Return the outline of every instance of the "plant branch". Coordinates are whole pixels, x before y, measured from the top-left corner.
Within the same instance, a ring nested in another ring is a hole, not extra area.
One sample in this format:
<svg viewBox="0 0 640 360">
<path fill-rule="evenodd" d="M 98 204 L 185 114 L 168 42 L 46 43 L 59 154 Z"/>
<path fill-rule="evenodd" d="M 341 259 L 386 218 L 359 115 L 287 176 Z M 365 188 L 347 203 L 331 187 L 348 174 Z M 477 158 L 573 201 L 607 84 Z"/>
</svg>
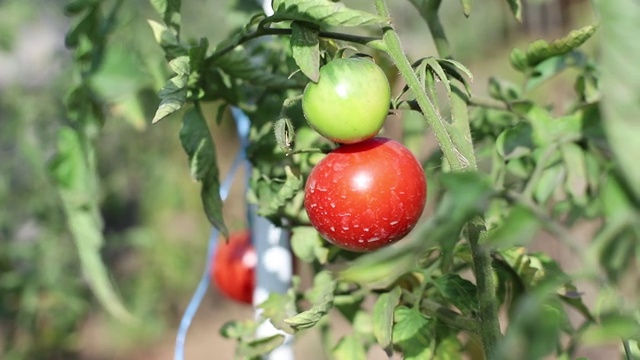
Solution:
<svg viewBox="0 0 640 360">
<path fill-rule="evenodd" d="M 473 225 L 468 226 L 469 231 L 468 238 L 472 255 L 478 296 L 479 308 L 479 315 L 481 323 L 479 327 L 480 336 L 482 341 L 485 358 L 490 359 L 495 352 L 498 342 L 501 337 L 499 320 L 498 315 L 498 303 L 496 288 L 496 282 L 492 265 L 492 261 L 489 249 L 479 244 L 480 235 L 482 230 L 479 226 Z"/>
<path fill-rule="evenodd" d="M 428 123 L 432 129 L 443 152 L 444 157 L 453 171 L 463 171 L 469 164 L 469 154 L 465 155 L 456 148 L 446 129 L 445 122 L 433 103 L 425 93 L 408 59 L 404 53 L 401 45 L 399 37 L 391 25 L 383 27 L 383 37 L 382 42 L 386 53 L 390 56 L 415 97 L 418 104 Z M 375 4 L 379 15 L 386 18 L 390 17 L 386 4 L 384 0 L 376 0 Z"/>
<path fill-rule="evenodd" d="M 265 36 L 275 35 L 288 36 L 292 35 L 292 30 L 289 28 L 273 28 L 260 26 L 254 31 L 240 35 L 233 41 L 216 50 L 205 60 L 205 64 L 209 65 L 213 62 L 231 51 L 240 45 L 249 41 Z M 369 43 L 381 39 L 376 37 L 370 37 L 348 34 L 325 31 L 320 31 L 318 35 L 319 37 L 356 43 L 365 45 Z"/>
<path fill-rule="evenodd" d="M 451 58 L 452 56 L 449 44 L 442 25 L 439 18 L 438 11 L 442 1 L 440 0 L 428 0 L 424 1 L 414 0 L 409 1 L 418 9 L 421 16 L 425 21 L 428 27 L 435 44 L 439 56 L 443 58 Z"/>
</svg>

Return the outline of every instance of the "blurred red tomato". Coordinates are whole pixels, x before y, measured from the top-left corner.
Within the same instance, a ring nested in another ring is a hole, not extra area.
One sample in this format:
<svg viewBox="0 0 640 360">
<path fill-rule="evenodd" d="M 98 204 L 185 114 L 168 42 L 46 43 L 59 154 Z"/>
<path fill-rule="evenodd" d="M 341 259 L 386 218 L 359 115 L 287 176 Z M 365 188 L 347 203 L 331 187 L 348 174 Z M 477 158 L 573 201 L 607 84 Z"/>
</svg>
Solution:
<svg viewBox="0 0 640 360">
<path fill-rule="evenodd" d="M 220 241 L 217 248 L 210 271 L 212 280 L 216 285 L 220 292 L 229 298 L 242 303 L 251 304 L 255 285 L 255 269 L 257 261 L 257 256 L 254 248 L 250 241 L 250 231 L 241 231 L 243 232 L 232 233 L 228 242 Z"/>
</svg>

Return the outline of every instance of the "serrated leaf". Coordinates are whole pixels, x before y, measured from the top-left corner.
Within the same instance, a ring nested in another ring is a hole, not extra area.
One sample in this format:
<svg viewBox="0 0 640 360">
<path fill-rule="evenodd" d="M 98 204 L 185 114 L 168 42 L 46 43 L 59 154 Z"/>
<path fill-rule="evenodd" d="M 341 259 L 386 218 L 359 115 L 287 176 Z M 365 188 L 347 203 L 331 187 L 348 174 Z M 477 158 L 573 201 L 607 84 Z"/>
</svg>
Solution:
<svg viewBox="0 0 640 360">
<path fill-rule="evenodd" d="M 283 344 L 285 339 L 284 335 L 280 334 L 276 334 L 271 336 L 255 340 L 248 342 L 240 342 L 236 350 L 236 355 L 242 358 L 249 359 L 257 357 L 263 355 L 267 354 L 272 351 L 279 347 Z"/>
<path fill-rule="evenodd" d="M 201 197 L 205 212 L 210 223 L 222 233 L 226 237 L 228 237 L 228 231 L 224 222 L 222 211 L 223 203 L 220 196 L 220 186 L 219 173 L 216 155 L 216 150 L 207 123 L 198 108 L 191 108 L 185 113 L 179 136 L 183 147 L 189 158 L 190 170 L 193 178 L 202 184 L 201 193 Z"/>
<path fill-rule="evenodd" d="M 291 334 L 295 331 L 284 321 L 289 317 L 296 312 L 294 294 L 286 293 L 287 294 L 274 293 L 270 293 L 268 298 L 257 307 L 263 311 L 259 314 L 263 318 L 268 319 L 275 328 Z"/>
<path fill-rule="evenodd" d="M 574 51 L 562 56 L 555 56 L 541 62 L 531 69 L 531 72 L 525 86 L 525 90 L 530 91 L 543 84 L 553 77 L 561 73 L 570 67 L 576 67 L 580 68 L 586 66 L 588 59 L 584 53 Z"/>
<path fill-rule="evenodd" d="M 449 98 L 451 95 L 451 88 L 449 80 L 444 71 L 439 61 L 432 57 L 429 57 L 424 60 L 429 69 L 433 72 L 444 85 Z"/>
<path fill-rule="evenodd" d="M 517 20 L 521 22 L 522 20 L 522 5 L 521 0 L 507 0 L 507 2 L 509 6 L 512 13 Z"/>
<path fill-rule="evenodd" d="M 440 59 L 438 60 L 442 67 L 449 77 L 453 78 L 457 80 L 464 85 L 467 94 L 471 95 L 471 88 L 469 82 L 473 82 L 473 76 L 469 69 L 459 62 L 454 60 L 448 59 Z M 466 75 L 466 78 L 462 75 Z M 469 81 L 466 81 L 468 77 Z"/>
<path fill-rule="evenodd" d="M 510 62 L 513 68 L 514 68 L 519 71 L 524 72 L 528 67 L 528 63 L 526 53 L 521 50 L 522 49 L 515 48 L 511 50 L 510 57 Z"/>
<path fill-rule="evenodd" d="M 288 20 L 295 20 L 313 23 L 321 27 L 342 26 L 385 25 L 389 23 L 389 20 L 367 12 L 351 9 L 342 4 L 327 0 L 273 0 L 272 5 L 274 12 L 273 19 L 281 21 Z"/>
<path fill-rule="evenodd" d="M 477 287 L 471 282 L 462 278 L 456 274 L 446 274 L 439 277 L 433 281 L 433 284 L 444 298 L 460 310 L 463 315 L 473 315 L 478 310 L 477 293 Z"/>
<path fill-rule="evenodd" d="M 293 228 L 291 240 L 291 247 L 296 257 L 305 262 L 312 262 L 315 260 L 322 264 L 326 263 L 329 251 L 324 245 L 324 242 L 315 228 L 308 226 L 301 226 Z"/>
<path fill-rule="evenodd" d="M 180 32 L 181 20 L 180 7 L 181 9 L 181 0 L 150 0 L 150 2 L 159 14 L 161 15 L 164 22 L 171 30 L 174 34 L 174 35 L 178 36 Z"/>
<path fill-rule="evenodd" d="M 571 195 L 574 202 L 579 205 L 586 205 L 587 201 L 587 189 L 588 185 L 587 180 L 587 172 L 584 151 L 580 146 L 574 143 L 568 143 L 561 146 L 561 151 L 567 175 L 565 186 L 566 191 Z"/>
<path fill-rule="evenodd" d="M 403 353 L 403 359 L 413 360 L 428 359 L 433 355 L 431 333 L 429 322 L 422 313 L 415 309 L 410 309 L 403 306 L 396 308 L 394 316 L 396 322 L 393 328 L 393 344 L 399 347 Z"/>
<path fill-rule="evenodd" d="M 487 243 L 497 247 L 507 248 L 514 246 L 525 246 L 536 235 L 541 225 L 533 213 L 528 209 L 520 205 L 515 205 L 499 226 L 487 233 L 486 238 Z"/>
<path fill-rule="evenodd" d="M 538 203 L 543 204 L 549 199 L 553 192 L 557 190 L 562 183 L 565 178 L 565 170 L 561 163 L 556 165 L 551 166 L 543 170 L 534 192 L 534 198 Z"/>
<path fill-rule="evenodd" d="M 532 128 L 528 123 L 522 122 L 512 127 L 508 128 L 501 133 L 496 140 L 496 152 L 505 160 L 515 159 L 529 155 L 533 149 Z"/>
<path fill-rule="evenodd" d="M 295 330 L 300 330 L 309 328 L 314 326 L 327 314 L 329 310 L 333 308 L 334 294 L 336 282 L 328 271 L 320 271 L 314 278 L 314 284 L 311 290 L 307 292 L 306 297 L 313 305 L 310 309 L 302 312 L 284 320 L 284 322 L 291 326 Z"/>
<path fill-rule="evenodd" d="M 220 327 L 219 332 L 222 337 L 229 339 L 239 339 L 252 337 L 255 333 L 257 327 L 257 323 L 252 320 L 247 320 L 241 321 L 233 320 L 225 323 Z"/>
<path fill-rule="evenodd" d="M 334 348 L 331 350 L 332 356 L 333 355 L 332 359 L 339 360 L 366 360 L 367 356 L 365 347 L 355 334 L 350 334 L 352 335 L 347 335 L 341 338 Z"/>
<path fill-rule="evenodd" d="M 156 41 L 163 49 L 170 59 L 183 55 L 186 55 L 187 50 L 179 41 L 176 35 L 165 25 L 150 19 L 146 21 L 148 22 L 152 30 L 154 37 Z"/>
<path fill-rule="evenodd" d="M 312 82 L 317 82 L 319 78 L 320 58 L 319 42 L 318 37 L 319 31 L 304 24 L 296 21 L 294 21 L 291 25 L 292 32 L 291 37 L 292 57 L 304 75 L 308 77 Z"/>
<path fill-rule="evenodd" d="M 388 349 L 392 342 L 392 332 L 394 320 L 394 315 L 395 309 L 399 302 L 401 294 L 401 290 L 399 287 L 395 287 L 392 291 L 381 294 L 378 298 L 372 310 L 374 319 L 373 330 L 374 335 L 379 345 L 384 349 Z"/>
<path fill-rule="evenodd" d="M 248 52 L 240 45 L 228 53 L 212 62 L 211 65 L 217 67 L 225 73 L 232 77 L 244 80 L 254 85 L 269 88 L 289 88 L 299 86 L 297 81 L 271 71 L 265 60 L 250 56 Z"/>
<path fill-rule="evenodd" d="M 169 62 L 170 67 L 176 75 L 170 79 L 167 82 L 160 91 L 158 95 L 161 101 L 152 121 L 152 123 L 155 123 L 178 110 L 183 106 L 186 101 L 187 95 L 187 89 L 189 73 L 190 73 L 189 60 L 188 56 L 181 56 Z"/>
<path fill-rule="evenodd" d="M 640 338 L 640 325 L 634 317 L 622 314 L 610 313 L 599 316 L 599 324 L 591 326 L 582 334 L 582 339 L 585 344 L 594 345 L 601 345 L 609 343 L 616 343 L 621 340 L 619 339 Z"/>
<path fill-rule="evenodd" d="M 553 57 L 566 54 L 576 49 L 589 39 L 595 32 L 596 28 L 595 26 L 589 25 L 577 30 L 573 30 L 566 36 L 548 43 L 543 40 L 537 40 L 529 44 L 526 53 L 528 67 L 533 67 L 539 64 L 543 61 Z"/>
<path fill-rule="evenodd" d="M 340 279 L 349 282 L 364 284 L 372 288 L 386 288 L 394 282 L 402 275 L 413 268 L 416 264 L 417 258 L 417 254 L 400 247 L 388 247 L 362 256 L 349 267 L 339 273 Z"/>
</svg>

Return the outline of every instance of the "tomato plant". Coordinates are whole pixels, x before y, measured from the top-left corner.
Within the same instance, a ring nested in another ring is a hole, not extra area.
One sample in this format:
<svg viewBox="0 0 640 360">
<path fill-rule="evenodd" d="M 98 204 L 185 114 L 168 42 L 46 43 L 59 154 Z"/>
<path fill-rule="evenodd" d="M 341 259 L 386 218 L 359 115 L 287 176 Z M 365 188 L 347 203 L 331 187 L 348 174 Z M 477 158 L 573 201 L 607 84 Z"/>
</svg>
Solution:
<svg viewBox="0 0 640 360">
<path fill-rule="evenodd" d="M 502 359 L 578 358 L 590 347 L 606 345 L 624 352 L 627 358 L 636 357 L 640 328 L 637 291 L 628 285 L 638 283 L 637 256 L 640 252 L 640 171 L 633 158 L 640 151 L 637 139 L 640 104 L 629 95 L 640 93 L 640 43 L 633 34 L 640 33 L 637 0 L 582 2 L 581 15 L 593 7 L 595 16 L 557 16 L 553 19 L 580 19 L 532 39 L 524 32 L 537 25 L 554 23 L 537 17 L 560 12 L 534 11 L 535 20 L 525 14 L 539 5 L 567 8 L 568 1 L 487 0 L 480 9 L 477 1 L 407 0 L 403 1 L 371 0 L 371 11 L 354 9 L 350 0 L 265 0 L 265 11 L 253 0 L 229 0 L 230 12 L 219 11 L 219 0 L 204 17 L 201 4 L 188 4 L 197 11 L 182 11 L 180 0 L 150 0 L 151 8 L 122 20 L 120 13 L 133 14 L 139 2 L 74 0 L 64 10 L 75 19 L 66 39 L 76 65 L 66 76 L 74 81 L 68 92 L 66 118 L 60 122 L 56 144 L 47 143 L 40 157 L 48 159 L 51 147 L 58 146 L 47 172 L 58 192 L 45 212 L 64 225 L 41 233 L 47 238 L 70 237 L 76 245 L 86 284 L 110 313 L 121 319 L 132 319 L 124 304 L 144 301 L 120 301 L 103 260 L 102 244 L 148 244 L 149 231 L 129 231 L 110 237 L 113 226 L 104 226 L 102 203 L 111 196 L 101 187 L 141 182 L 103 179 L 110 170 L 100 156 L 112 148 L 100 131 L 102 124 L 122 116 L 138 131 L 158 134 L 174 125 L 193 179 L 199 184 L 202 219 L 227 236 L 218 163 L 228 166 L 228 151 L 238 144 L 227 137 L 233 118 L 244 118 L 238 158 L 251 164 L 245 204 L 292 236 L 291 250 L 308 268 L 292 279 L 277 260 L 257 272 L 290 287 L 270 294 L 258 286 L 259 317 L 224 325 L 222 335 L 238 342 L 237 358 L 258 358 L 289 342 L 286 338 L 315 327 L 321 332 L 325 358 L 363 360 L 372 349 L 408 359 Z M 2 250 L 0 291 L 16 289 L 0 308 L 29 309 L 46 295 L 21 284 L 24 264 L 39 264 L 8 254 L 16 248 L 13 243 Z M 10 212 L 0 217 L 2 231 L 19 239 L 32 232 Z M 163 53 L 140 54 L 142 42 L 118 45 L 133 33 L 158 43 Z M 226 39 L 207 38 L 207 34 L 225 34 L 208 15 L 228 14 L 234 28 Z M 390 128 L 396 141 L 375 138 L 390 109 L 395 115 Z M 7 169 L 9 185 L 47 177 Z M 344 317 L 353 327 L 338 338 L 330 333 L 335 315 Z M 20 314 L 25 330 L 42 323 L 38 312 Z M 494 38 L 528 46 L 509 49 L 486 48 Z M 421 216 L 426 190 L 423 168 L 429 180 L 429 216 Z M 18 343 L 24 334 L 0 324 L 0 330 Z M 24 151 L 17 165 L 38 163 L 32 152 Z M 161 97 L 155 110 L 145 108 L 153 91 Z M 0 136 L 13 140 L 11 127 L 0 121 Z M 115 153 L 150 154 L 151 145 Z M 170 186 L 149 190 L 144 197 L 154 200 Z M 3 115 L 25 114 L 30 119 L 43 118 L 33 109 Z M 25 123 L 23 134 L 50 127 Z M 273 259 L 284 259 L 289 247 L 281 245 Z M 415 28 L 397 29 L 399 25 L 428 27 L 424 34 Z M 262 333 L 267 322 L 280 332 Z M 405 145 L 419 155 L 419 163 L 404 149 Z M 134 26 L 150 26 L 154 37 Z M 131 58 L 143 60 L 122 71 Z M 3 203 L 29 203 L 11 197 Z M 143 118 L 159 125 L 146 129 Z M 515 19 L 501 15 L 500 11 L 510 11 Z M 205 19 L 199 28 L 191 21 Z M 32 218 L 39 228 L 41 217 Z"/>
<path fill-rule="evenodd" d="M 257 259 L 255 250 L 251 242 L 249 231 L 241 231 L 243 232 L 232 233 L 228 242 L 222 241 L 219 244 L 212 262 L 210 272 L 211 277 L 219 291 L 227 297 L 236 301 L 248 304 L 252 304 L 253 295 L 255 284 L 255 271 Z"/>
<path fill-rule="evenodd" d="M 426 202 L 426 179 L 421 165 L 410 151 L 398 142 L 384 138 L 375 138 L 363 142 L 342 146 L 331 152 L 313 168 L 306 183 L 305 192 L 305 207 L 311 222 L 324 238 L 338 246 L 353 251 L 371 251 L 391 244 L 405 236 L 417 224 Z"/>
<path fill-rule="evenodd" d="M 302 103 L 304 115 L 311 126 L 323 136 L 338 143 L 354 143 L 374 137 L 379 131 L 383 125 L 389 109 L 390 97 L 390 86 L 386 76 L 382 69 L 371 61 L 363 58 L 341 58 L 332 61 L 320 68 L 320 75 L 317 83 L 311 82 L 305 87 Z"/>
</svg>

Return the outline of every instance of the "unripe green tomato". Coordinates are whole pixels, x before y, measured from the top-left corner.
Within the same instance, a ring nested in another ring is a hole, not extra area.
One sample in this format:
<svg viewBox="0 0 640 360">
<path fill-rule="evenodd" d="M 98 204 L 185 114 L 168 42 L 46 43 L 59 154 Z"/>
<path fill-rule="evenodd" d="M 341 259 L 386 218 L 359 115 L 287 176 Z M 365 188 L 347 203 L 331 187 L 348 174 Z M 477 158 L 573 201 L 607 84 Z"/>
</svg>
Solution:
<svg viewBox="0 0 640 360">
<path fill-rule="evenodd" d="M 303 95 L 302 106 L 305 117 L 310 125 L 323 136 L 335 142 L 347 144 L 356 143 L 374 137 L 380 130 L 383 125 L 389 110 L 391 92 L 389 82 L 383 70 L 372 61 L 362 58 L 342 58 L 331 61 L 320 69 L 320 75 L 317 83 L 310 82 L 306 87 Z"/>
</svg>

